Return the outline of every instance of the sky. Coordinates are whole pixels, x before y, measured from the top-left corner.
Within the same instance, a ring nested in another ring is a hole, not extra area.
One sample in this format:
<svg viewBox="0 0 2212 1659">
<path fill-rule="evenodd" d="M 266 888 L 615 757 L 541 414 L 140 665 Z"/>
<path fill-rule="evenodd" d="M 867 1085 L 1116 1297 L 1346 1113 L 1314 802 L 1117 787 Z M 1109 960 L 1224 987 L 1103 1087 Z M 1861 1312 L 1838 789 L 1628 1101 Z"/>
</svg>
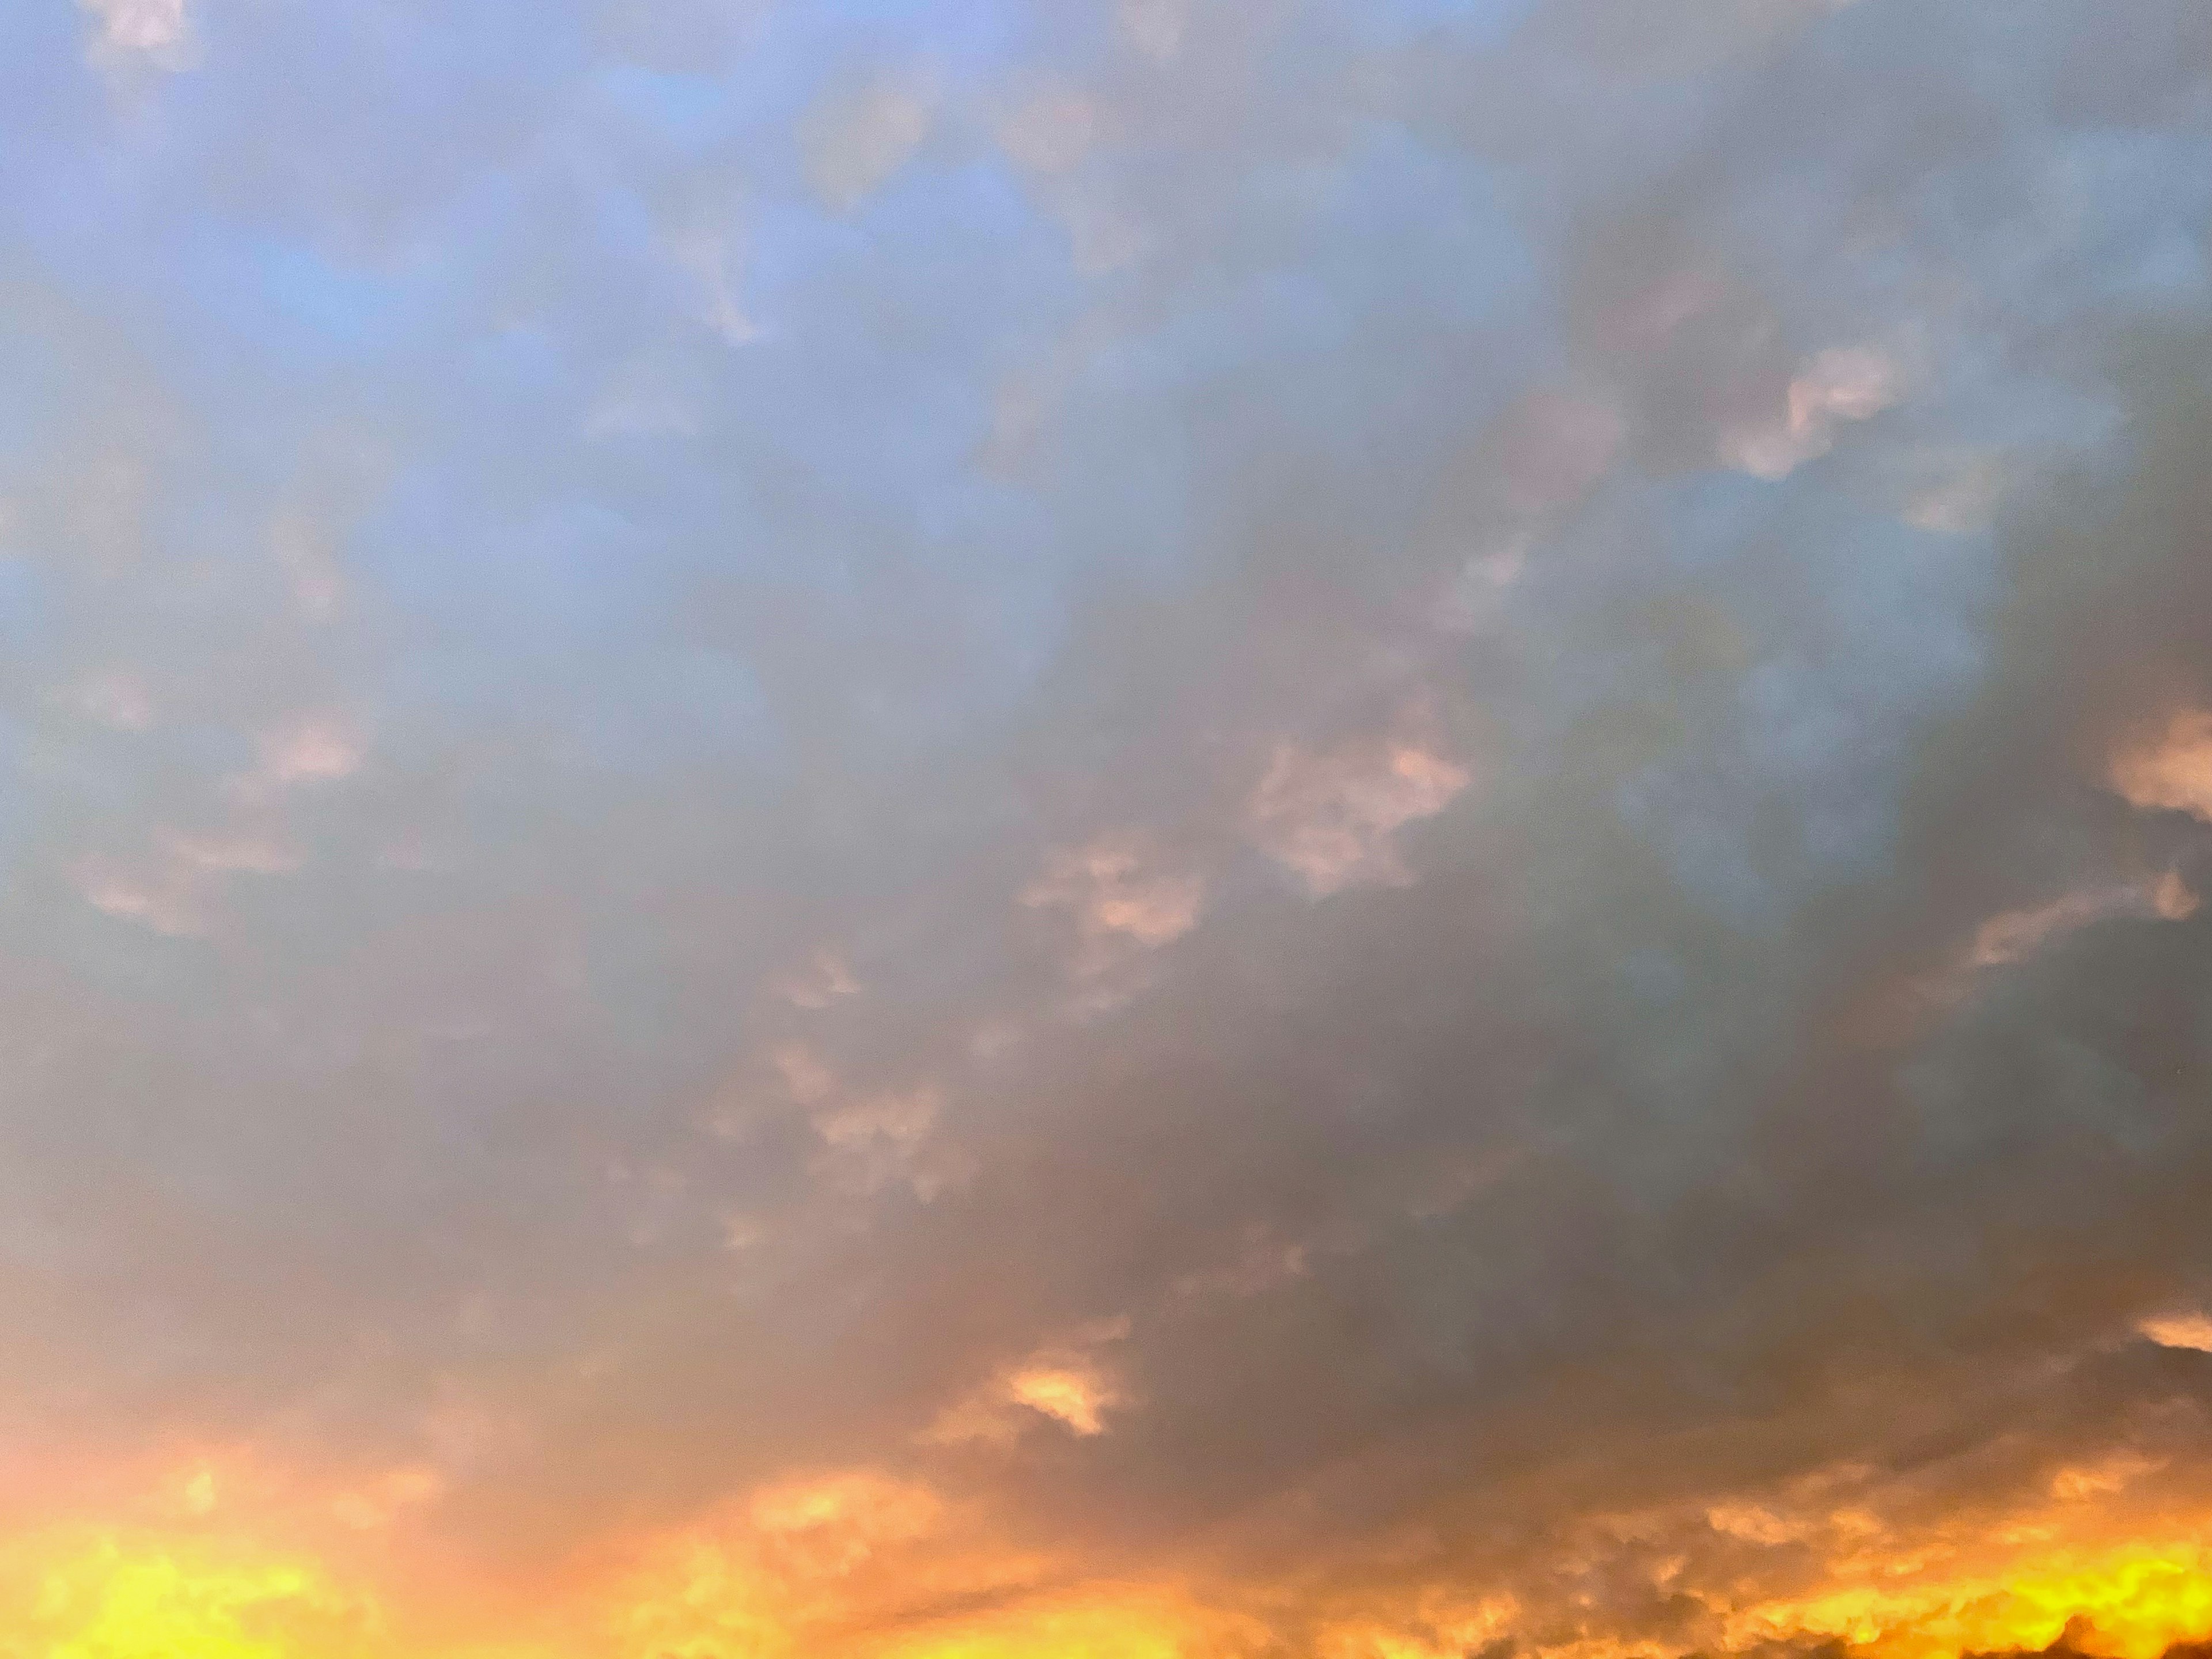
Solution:
<svg viewBox="0 0 2212 1659">
<path fill-rule="evenodd" d="M 0 1659 L 1932 1659 L 2013 1652 L 2147 1659 L 2212 1638 L 2212 8 L 2184 0 L 12 0 L 0 6 Z"/>
</svg>

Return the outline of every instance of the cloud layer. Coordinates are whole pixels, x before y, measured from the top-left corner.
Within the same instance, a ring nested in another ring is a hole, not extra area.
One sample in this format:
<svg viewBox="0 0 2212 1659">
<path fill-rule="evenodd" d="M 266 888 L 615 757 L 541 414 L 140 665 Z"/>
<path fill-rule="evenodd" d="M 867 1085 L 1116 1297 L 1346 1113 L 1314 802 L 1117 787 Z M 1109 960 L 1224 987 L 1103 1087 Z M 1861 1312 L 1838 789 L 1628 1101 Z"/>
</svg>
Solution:
<svg viewBox="0 0 2212 1659">
<path fill-rule="evenodd" d="M 2034 1648 L 2142 1659 L 2212 1632 L 2212 15 L 2197 0 L 978 0 L 860 6 L 593 0 L 26 0 L 0 22 L 0 1656 L 563 1659 L 1801 1655 L 1838 1644 L 1899 1659 Z"/>
</svg>

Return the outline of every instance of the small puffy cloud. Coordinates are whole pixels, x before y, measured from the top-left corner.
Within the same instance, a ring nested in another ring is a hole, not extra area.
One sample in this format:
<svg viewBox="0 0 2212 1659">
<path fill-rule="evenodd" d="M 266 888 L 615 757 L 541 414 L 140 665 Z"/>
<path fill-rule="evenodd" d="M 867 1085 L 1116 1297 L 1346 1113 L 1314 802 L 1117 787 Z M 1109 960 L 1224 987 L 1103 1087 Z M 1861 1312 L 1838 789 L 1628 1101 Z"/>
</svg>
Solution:
<svg viewBox="0 0 2212 1659">
<path fill-rule="evenodd" d="M 1205 899 L 1203 878 L 1168 867 L 1148 838 L 1132 832 L 1114 832 L 1078 848 L 1054 851 L 1047 858 L 1044 871 L 1021 892 L 1020 902 L 1028 908 L 1060 910 L 1073 919 L 1086 947 L 1078 963 L 1079 971 L 1093 971 L 1110 964 L 1126 947 L 1155 949 L 1181 938 L 1196 924 Z"/>
<path fill-rule="evenodd" d="M 1470 556 L 1440 597 L 1431 615 L 1436 626 L 1447 633 L 1476 635 L 1495 628 L 1503 618 L 1509 598 L 1526 570 L 1528 545 L 1528 538 L 1516 537 Z"/>
<path fill-rule="evenodd" d="M 929 133 L 935 114 L 937 91 L 930 78 L 918 72 L 882 74 L 850 90 L 826 94 L 802 122 L 801 139 L 809 180 L 823 202 L 838 211 L 850 211 L 888 181 L 906 163 Z"/>
<path fill-rule="evenodd" d="M 700 319 L 728 346 L 742 346 L 758 337 L 760 330 L 745 308 L 739 283 L 744 242 L 733 227 L 700 222 L 671 232 L 664 245 L 667 258 L 696 285 Z M 590 426 L 596 435 L 615 431 L 690 431 L 693 418 L 679 399 L 668 392 L 643 388 L 617 395 L 592 413 Z"/>
<path fill-rule="evenodd" d="M 2139 1333 L 2160 1346 L 2212 1352 L 2212 1316 L 2193 1310 L 2143 1320 L 2137 1327 Z"/>
<path fill-rule="evenodd" d="M 1256 844 L 1298 878 L 1311 896 L 1320 898 L 1357 885 L 1404 885 L 1413 879 L 1396 847 L 1395 834 L 1407 825 L 1441 812 L 1470 785 L 1467 769 L 1419 740 L 1389 739 L 1354 743 L 1316 752 L 1286 743 L 1278 746 L 1265 775 L 1247 805 L 1249 832 Z"/>
<path fill-rule="evenodd" d="M 1040 89 L 1024 100 L 1001 121 L 997 131 L 1000 144 L 1017 163 L 1030 172 L 1047 175 L 1065 172 L 1082 161 L 1096 138 L 1101 113 L 1095 100 L 1072 88 L 1057 87 Z"/>
<path fill-rule="evenodd" d="M 72 872 L 77 890 L 96 910 L 116 919 L 137 923 L 167 937 L 187 937 L 202 933 L 206 926 L 203 885 L 173 866 L 149 872 L 135 872 L 108 858 L 81 860 Z"/>
<path fill-rule="evenodd" d="M 1079 1436 L 1091 1437 L 1104 1432 L 1103 1412 L 1119 1401 L 1119 1395 L 1095 1369 L 1063 1364 L 1047 1364 L 1019 1370 L 1007 1379 L 1006 1395 L 1012 1402 L 1058 1421 Z"/>
<path fill-rule="evenodd" d="M 351 724 L 339 716 L 307 713 L 264 732 L 259 740 L 260 764 L 254 782 L 286 786 L 316 784 L 343 781 L 358 772 L 366 757 L 366 744 Z"/>
<path fill-rule="evenodd" d="M 1094 1437 L 1107 1431 L 1109 1413 L 1130 1402 L 1126 1391 L 1094 1350 L 1127 1335 L 1129 1322 L 1125 1317 L 1093 1322 L 1073 1332 L 1066 1340 L 1038 1350 L 1001 1372 L 989 1385 L 943 1413 L 921 1437 L 927 1444 L 957 1444 L 972 1441 L 1010 1445 L 1041 1417 L 1082 1438 Z"/>
<path fill-rule="evenodd" d="M 1121 0 L 1116 14 L 1119 33 L 1127 42 L 1147 57 L 1164 64 L 1177 56 L 1182 48 L 1193 8 L 1193 0 Z"/>
<path fill-rule="evenodd" d="M 216 874 L 242 873 L 269 875 L 288 873 L 301 867 L 302 858 L 296 849 L 274 836 L 248 832 L 234 832 L 200 836 L 167 833 L 160 841 L 172 860 L 185 866 Z"/>
<path fill-rule="evenodd" d="M 925 1200 L 934 1196 L 962 1168 L 957 1159 L 927 1161 L 923 1155 L 943 1110 L 944 1092 L 933 1085 L 911 1090 L 871 1094 L 816 1109 L 811 1120 L 835 1167 L 863 1191 L 874 1191 L 896 1181 L 904 1181 Z"/>
<path fill-rule="evenodd" d="M 2188 708 L 2173 714 L 2158 737 L 2123 750 L 2111 763 L 2110 776 L 2112 787 L 2132 805 L 2142 809 L 2185 811 L 2212 823 L 2212 712 Z"/>
<path fill-rule="evenodd" d="M 1735 430 L 1723 441 L 1723 459 L 1741 471 L 1770 481 L 1785 477 L 1800 465 L 1826 453 L 1833 446 L 1835 428 L 1841 422 L 1866 421 L 1897 403 L 1904 393 L 1903 369 L 1889 354 L 1873 347 L 1836 348 L 1818 354 L 1789 384 L 1778 420 Z"/>
<path fill-rule="evenodd" d="M 958 1153 L 932 1144 L 945 1104 L 945 1091 L 934 1083 L 904 1090 L 851 1090 L 825 1060 L 806 1043 L 793 1042 L 776 1045 L 768 1058 L 792 1102 L 801 1108 L 823 1150 L 819 1167 L 848 1189 L 866 1194 L 902 1181 L 926 1201 L 967 1173 L 969 1165 Z"/>
<path fill-rule="evenodd" d="M 822 1011 L 839 1000 L 857 994 L 861 988 L 844 956 L 826 945 L 815 951 L 804 966 L 785 975 L 778 983 L 777 991 L 794 1006 L 809 1011 Z"/>
<path fill-rule="evenodd" d="M 93 722 L 120 732 L 142 732 L 154 725 L 157 710 L 152 693 L 139 675 L 126 672 L 113 672 L 95 676 L 70 689 L 62 698 L 65 704 Z"/>
<path fill-rule="evenodd" d="M 836 1076 L 813 1049 L 802 1042 L 780 1044 L 769 1055 L 770 1061 L 793 1101 L 808 1105 L 827 1097 L 836 1086 Z"/>
<path fill-rule="evenodd" d="M 1929 1012 L 1950 1009 L 1969 995 L 1981 975 L 2025 963 L 2086 927 L 2116 918 L 2176 921 L 2188 919 L 2199 908 L 2200 897 L 2178 872 L 2168 871 L 2158 876 L 2084 885 L 2043 902 L 2008 908 L 1989 916 L 1975 927 L 1970 938 L 1939 966 L 1889 989 L 1877 1025 L 1899 1019 L 1908 1026 Z"/>
<path fill-rule="evenodd" d="M 99 21 L 103 46 L 117 52 L 143 54 L 158 61 L 174 54 L 185 42 L 189 24 L 185 0 L 79 0 L 79 3 Z"/>
</svg>

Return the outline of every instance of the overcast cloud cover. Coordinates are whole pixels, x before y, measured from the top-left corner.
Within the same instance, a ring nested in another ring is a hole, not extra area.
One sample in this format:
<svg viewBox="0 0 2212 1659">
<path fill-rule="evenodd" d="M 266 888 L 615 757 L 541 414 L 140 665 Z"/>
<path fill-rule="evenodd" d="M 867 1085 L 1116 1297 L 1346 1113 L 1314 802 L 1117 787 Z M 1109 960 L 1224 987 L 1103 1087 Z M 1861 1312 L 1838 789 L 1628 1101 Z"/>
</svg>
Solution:
<svg viewBox="0 0 2212 1659">
<path fill-rule="evenodd" d="M 0 8 L 0 1654 L 9 1659 L 1448 1659 L 2073 1649 L 2134 1659 L 2212 1633 L 2212 8 L 2193 0 L 10 0 Z"/>
</svg>

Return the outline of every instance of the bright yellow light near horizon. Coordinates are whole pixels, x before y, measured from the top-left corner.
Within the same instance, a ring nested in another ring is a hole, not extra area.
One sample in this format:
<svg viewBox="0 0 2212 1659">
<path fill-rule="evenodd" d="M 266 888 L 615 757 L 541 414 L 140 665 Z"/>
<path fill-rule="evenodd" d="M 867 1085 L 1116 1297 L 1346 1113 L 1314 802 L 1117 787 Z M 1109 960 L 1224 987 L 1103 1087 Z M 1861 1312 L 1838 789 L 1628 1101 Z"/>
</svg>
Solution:
<svg viewBox="0 0 2212 1659">
<path fill-rule="evenodd" d="M 1875 1577 L 1802 1600 L 1770 1601 L 1737 1611 L 1728 1620 L 1727 1646 L 1738 1647 L 1774 1638 L 1837 1638 L 1869 1659 L 1957 1659 L 1964 1654 L 2045 1649 L 2074 1628 L 2074 1644 L 2107 1659 L 2156 1659 L 2174 1644 L 2202 1638 L 2212 1631 L 2212 1560 L 2194 1543 L 2166 1547 L 2125 1546 L 2094 1554 L 2067 1553 L 2002 1571 L 1942 1580 L 1899 1575 L 1898 1583 Z"/>
<path fill-rule="evenodd" d="M 0 1644 L 0 1651 L 45 1659 L 355 1659 L 366 1657 L 374 1621 L 362 1601 L 338 1592 L 313 1567 L 291 1563 L 222 1564 L 189 1560 L 162 1548 L 133 1550 L 104 1539 L 50 1566 L 41 1574 L 27 1622 L 35 1644 L 27 1650 Z"/>
<path fill-rule="evenodd" d="M 1231 1659 L 1260 1653 L 1266 1633 L 1253 1622 L 1200 1608 L 1173 1594 L 1132 1587 L 1120 1594 L 1109 1590 L 1071 1598 L 1042 1601 L 944 1630 L 917 1632 L 872 1650 L 871 1659 Z"/>
<path fill-rule="evenodd" d="M 1249 1659 L 1276 1650 L 1264 1622 L 1225 1609 L 1257 1605 L 1231 1585 L 1119 1580 L 1047 1591 L 1033 1562 L 1002 1559 L 988 1547 L 932 1556 L 945 1514 L 920 1491 L 884 1477 L 851 1473 L 766 1489 L 727 1518 L 763 1547 L 690 1538 L 659 1583 L 549 1585 L 550 1623 L 471 1615 L 472 1646 L 398 1632 L 416 1608 L 394 1583 L 390 1622 L 335 1569 L 302 1557 L 228 1553 L 179 1537 L 111 1533 L 66 1544 L 53 1535 L 9 1547 L 0 1607 L 0 1659 Z M 1724 1626 L 1707 1651 L 1741 1651 L 1768 1641 L 1840 1640 L 1857 1659 L 1952 1659 L 1978 1652 L 2039 1650 L 2060 1638 L 2102 1659 L 2159 1659 L 2171 1646 L 2212 1634 L 2212 1533 L 2185 1527 L 2153 1538 L 2028 1541 L 2014 1528 L 1851 1553 L 1809 1595 L 1711 1605 Z M 1540 1634 L 1560 1610 L 1502 1594 L 1483 1600 L 1425 1591 L 1404 1601 L 1378 1589 L 1307 1627 L 1317 1659 L 1449 1659 L 1516 1634 L 1537 1659 L 1660 1659 L 1678 1650 L 1630 1628 L 1588 1628 L 1562 1646 Z"/>
</svg>

